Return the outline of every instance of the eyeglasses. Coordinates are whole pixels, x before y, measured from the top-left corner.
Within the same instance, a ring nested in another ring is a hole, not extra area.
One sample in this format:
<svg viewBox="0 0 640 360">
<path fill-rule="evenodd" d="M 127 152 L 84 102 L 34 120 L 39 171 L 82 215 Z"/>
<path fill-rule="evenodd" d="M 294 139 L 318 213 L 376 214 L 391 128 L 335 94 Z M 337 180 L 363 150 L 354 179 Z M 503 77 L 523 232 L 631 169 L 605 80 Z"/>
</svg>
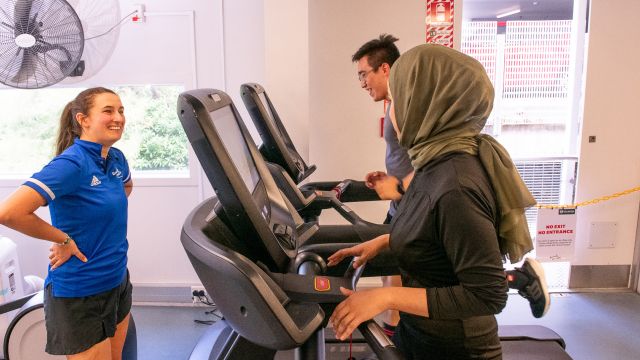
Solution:
<svg viewBox="0 0 640 360">
<path fill-rule="evenodd" d="M 358 79 L 360 82 L 361 84 L 367 78 L 368 74 L 376 70 L 377 69 L 370 69 L 370 70 L 358 72 Z"/>
</svg>

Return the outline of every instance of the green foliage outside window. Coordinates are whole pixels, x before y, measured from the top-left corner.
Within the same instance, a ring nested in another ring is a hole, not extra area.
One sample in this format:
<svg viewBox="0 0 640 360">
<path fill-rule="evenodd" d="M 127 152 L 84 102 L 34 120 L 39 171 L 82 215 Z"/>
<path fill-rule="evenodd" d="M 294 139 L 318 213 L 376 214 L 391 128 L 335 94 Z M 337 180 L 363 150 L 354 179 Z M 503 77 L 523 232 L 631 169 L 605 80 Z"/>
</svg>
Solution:
<svg viewBox="0 0 640 360">
<path fill-rule="evenodd" d="M 124 145 L 132 151 L 124 153 L 129 157 L 130 166 L 136 170 L 186 170 L 188 166 L 187 138 L 178 119 L 176 112 L 176 106 L 178 95 L 183 89 L 179 87 L 169 87 L 147 86 L 145 87 L 120 87 L 115 89 L 120 95 L 125 107 L 125 113 L 127 117 L 127 127 L 123 141 Z"/>
<path fill-rule="evenodd" d="M 176 103 L 178 95 L 184 89 L 180 86 L 121 86 L 111 88 L 121 96 L 127 121 L 123 138 L 114 145 L 125 153 L 133 170 L 142 171 L 152 171 L 157 174 L 169 170 L 173 176 L 177 173 L 188 175 L 188 161 L 187 140 L 176 114 Z M 22 178 L 40 170 L 53 156 L 55 139 L 59 124 L 59 116 L 64 105 L 84 89 L 72 88 L 46 88 L 48 89 L 30 90 L 0 89 L 0 176 Z"/>
</svg>

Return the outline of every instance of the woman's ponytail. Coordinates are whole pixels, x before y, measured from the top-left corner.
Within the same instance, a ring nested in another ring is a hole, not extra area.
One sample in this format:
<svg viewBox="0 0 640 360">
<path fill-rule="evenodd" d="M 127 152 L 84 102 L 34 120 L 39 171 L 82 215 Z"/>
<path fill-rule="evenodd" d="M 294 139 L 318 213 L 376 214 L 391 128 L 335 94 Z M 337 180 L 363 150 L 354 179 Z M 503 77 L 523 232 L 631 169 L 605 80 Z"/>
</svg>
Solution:
<svg viewBox="0 0 640 360">
<path fill-rule="evenodd" d="M 81 136 L 81 130 L 79 125 L 75 119 L 75 115 L 77 112 L 74 105 L 75 100 L 68 103 L 65 107 L 60 117 L 60 122 L 56 144 L 56 150 L 55 155 L 58 156 L 74 143 L 75 138 Z"/>
</svg>

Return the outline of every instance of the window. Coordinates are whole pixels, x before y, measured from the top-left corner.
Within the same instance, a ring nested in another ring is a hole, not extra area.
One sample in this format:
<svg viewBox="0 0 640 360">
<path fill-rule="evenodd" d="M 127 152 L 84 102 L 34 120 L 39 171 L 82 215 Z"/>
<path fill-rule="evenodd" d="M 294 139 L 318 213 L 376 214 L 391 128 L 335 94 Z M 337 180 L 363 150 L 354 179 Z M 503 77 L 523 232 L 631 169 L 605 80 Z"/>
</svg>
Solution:
<svg viewBox="0 0 640 360">
<path fill-rule="evenodd" d="M 168 86 L 149 85 L 145 86 L 118 86 L 110 87 L 121 96 L 127 120 L 126 129 L 122 139 L 115 145 L 125 153 L 136 178 L 186 178 L 190 177 L 188 142 L 180 124 L 176 112 L 176 101 L 180 92 L 184 90 L 182 86 Z M 59 125 L 59 117 L 64 105 L 78 94 L 83 88 L 47 88 L 35 90 L 20 90 L 8 89 L 0 91 L 0 104 L 3 104 L 0 126 L 0 177 L 7 179 L 22 179 L 41 169 L 54 155 L 55 139 Z"/>
<path fill-rule="evenodd" d="M 493 111 L 483 131 L 495 137 L 511 154 L 518 170 L 535 199 L 541 204 L 565 204 L 573 202 L 577 160 L 571 149 L 576 149 L 575 130 L 577 126 L 577 117 L 572 106 L 571 78 L 576 72 L 576 58 L 582 54 L 572 54 L 572 43 L 582 39 L 574 37 L 573 1 L 564 1 L 560 4 L 550 0 L 536 2 L 532 5 L 514 2 L 513 6 L 518 8 L 516 13 L 506 18 L 496 18 L 513 2 L 497 3 L 480 0 L 464 2 L 464 20 L 462 24 L 462 51 L 482 63 L 495 88 L 495 99 Z M 562 289 L 568 286 L 569 263 L 564 262 L 544 263 L 549 287 Z M 528 209 L 526 214 L 531 232 L 535 237 L 537 209 Z"/>
</svg>

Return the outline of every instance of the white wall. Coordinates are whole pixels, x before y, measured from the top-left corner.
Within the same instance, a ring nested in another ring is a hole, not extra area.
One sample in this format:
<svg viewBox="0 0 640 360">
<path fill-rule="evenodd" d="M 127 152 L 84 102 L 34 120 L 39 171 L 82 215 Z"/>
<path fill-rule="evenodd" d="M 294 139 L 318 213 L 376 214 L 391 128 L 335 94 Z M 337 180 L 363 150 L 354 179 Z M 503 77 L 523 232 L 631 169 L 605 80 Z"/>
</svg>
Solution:
<svg viewBox="0 0 640 360">
<path fill-rule="evenodd" d="M 298 151 L 305 160 L 309 160 L 309 67 L 309 9 L 308 0 L 271 0 L 265 2 L 264 16 L 265 20 L 264 34 L 265 46 L 266 81 L 264 86 L 279 115 Z"/>
<path fill-rule="evenodd" d="M 636 24 L 637 16 L 640 12 L 640 2 L 636 0 L 592 0 L 589 30 L 589 40 L 584 101 L 584 115 L 582 125 L 577 191 L 577 201 L 583 201 L 629 189 L 640 185 L 640 153 L 637 148 L 638 135 L 640 131 L 640 117 L 637 106 L 640 84 L 640 72 L 637 61 L 640 56 L 640 29 Z M 631 264 L 637 228 L 640 194 L 636 193 L 600 204 L 578 208 L 578 215 L 576 249 L 574 265 Z M 618 222 L 616 247 L 609 249 L 588 249 L 590 224 L 601 221 Z M 592 135 L 597 137 L 596 143 L 589 143 L 587 139 Z"/>
<path fill-rule="evenodd" d="M 336 180 L 345 178 L 362 179 L 367 172 L 375 170 L 384 170 L 385 141 L 380 136 L 380 118 L 384 115 L 382 102 L 374 103 L 369 96 L 360 86 L 356 73 L 356 66 L 350 59 L 361 45 L 385 32 L 392 34 L 401 39 L 396 43 L 402 52 L 425 41 L 424 1 L 404 1 L 393 3 L 381 0 L 367 1 L 362 0 L 356 1 L 326 0 L 309 2 L 309 94 L 310 98 L 309 131 L 309 147 L 310 161 L 318 166 L 317 174 L 312 175 L 312 180 Z M 384 202 L 353 205 L 354 209 L 365 218 L 380 223 L 385 215 L 388 204 Z M 330 222 L 338 220 L 334 216 Z"/>
<path fill-rule="evenodd" d="M 384 168 L 384 141 L 379 135 L 380 117 L 384 116 L 382 102 L 374 103 L 366 92 L 360 86 L 356 73 L 356 65 L 351 61 L 351 57 L 361 45 L 383 33 L 390 33 L 399 38 L 397 44 L 401 52 L 425 41 L 424 2 L 401 2 L 392 6 L 386 1 L 351 1 L 330 0 L 326 1 L 311 1 L 309 10 L 310 74 L 309 80 L 310 96 L 310 132 L 309 143 L 311 160 L 318 166 L 318 178 L 335 179 L 342 177 L 362 178 L 366 172 Z"/>
<path fill-rule="evenodd" d="M 223 2 L 224 14 L 224 47 L 214 46 L 216 50 L 224 52 L 225 57 L 224 62 L 225 82 L 223 90 L 231 96 L 245 123 L 252 133 L 253 138 L 258 139 L 258 135 L 240 97 L 240 86 L 245 83 L 252 82 L 264 84 L 265 80 L 265 38 L 264 33 L 265 25 L 264 6 L 262 0 L 227 0 Z"/>
</svg>

